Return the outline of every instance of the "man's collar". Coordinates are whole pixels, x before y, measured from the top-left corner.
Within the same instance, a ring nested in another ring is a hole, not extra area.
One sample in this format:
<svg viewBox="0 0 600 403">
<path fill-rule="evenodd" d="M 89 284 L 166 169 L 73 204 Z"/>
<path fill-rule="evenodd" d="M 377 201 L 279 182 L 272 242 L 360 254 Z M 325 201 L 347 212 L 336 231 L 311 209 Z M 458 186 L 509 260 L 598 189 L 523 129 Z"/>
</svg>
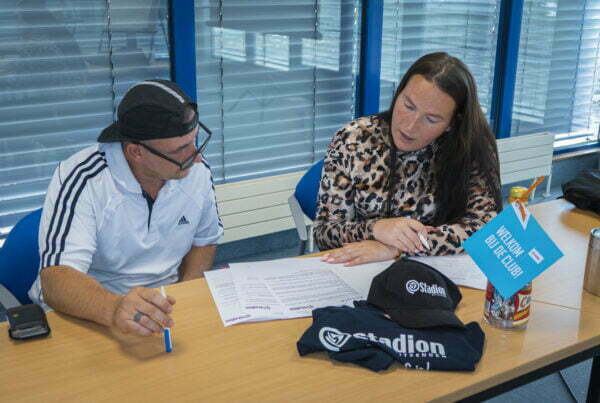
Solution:
<svg viewBox="0 0 600 403">
<path fill-rule="evenodd" d="M 113 179 L 129 192 L 140 194 L 142 193 L 142 189 L 139 183 L 135 177 L 126 159 L 120 142 L 113 142 L 109 143 L 103 143 L 99 146 L 104 149 L 108 165 Z"/>
</svg>

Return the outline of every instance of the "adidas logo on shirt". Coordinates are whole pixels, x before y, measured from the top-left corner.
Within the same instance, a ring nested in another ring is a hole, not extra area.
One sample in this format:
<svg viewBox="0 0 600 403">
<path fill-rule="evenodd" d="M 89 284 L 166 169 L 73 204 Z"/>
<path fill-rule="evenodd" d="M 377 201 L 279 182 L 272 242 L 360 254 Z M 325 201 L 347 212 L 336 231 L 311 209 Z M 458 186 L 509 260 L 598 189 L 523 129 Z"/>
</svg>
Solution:
<svg viewBox="0 0 600 403">
<path fill-rule="evenodd" d="M 187 220 L 185 216 L 182 216 L 179 221 L 178 224 L 179 225 L 181 225 L 190 224 L 188 220 Z"/>
</svg>

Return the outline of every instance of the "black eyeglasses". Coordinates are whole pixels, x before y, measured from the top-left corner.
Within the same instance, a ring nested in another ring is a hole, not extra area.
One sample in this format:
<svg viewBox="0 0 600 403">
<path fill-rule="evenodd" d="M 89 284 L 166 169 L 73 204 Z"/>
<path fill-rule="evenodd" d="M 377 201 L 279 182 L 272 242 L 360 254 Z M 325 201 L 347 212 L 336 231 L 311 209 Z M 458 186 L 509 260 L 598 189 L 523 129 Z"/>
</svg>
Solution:
<svg viewBox="0 0 600 403">
<path fill-rule="evenodd" d="M 141 142 L 137 141 L 131 141 L 135 144 L 140 145 L 153 154 L 162 158 L 176 165 L 183 171 L 189 168 L 193 165 L 197 155 L 201 153 L 206 147 L 212 135 L 212 131 L 203 124 L 198 120 L 198 124 L 208 135 L 207 137 L 196 151 L 195 151 L 185 160 L 183 162 L 179 162 L 172 158 L 149 146 Z"/>
</svg>

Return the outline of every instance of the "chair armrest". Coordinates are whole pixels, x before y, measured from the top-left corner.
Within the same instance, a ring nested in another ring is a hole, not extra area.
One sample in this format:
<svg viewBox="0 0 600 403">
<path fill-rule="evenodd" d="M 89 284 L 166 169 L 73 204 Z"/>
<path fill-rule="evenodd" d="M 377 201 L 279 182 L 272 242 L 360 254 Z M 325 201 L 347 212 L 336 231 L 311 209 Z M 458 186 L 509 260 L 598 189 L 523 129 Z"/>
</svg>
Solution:
<svg viewBox="0 0 600 403">
<path fill-rule="evenodd" d="M 1 284 L 0 285 L 0 304 L 6 309 L 14 307 L 20 306 L 22 305 L 10 291 Z"/>
<path fill-rule="evenodd" d="M 305 223 L 304 218 L 304 214 L 296 197 L 293 194 L 289 197 L 288 202 L 292 215 L 299 237 L 303 241 L 307 241 L 308 237 L 307 229 Z"/>
</svg>

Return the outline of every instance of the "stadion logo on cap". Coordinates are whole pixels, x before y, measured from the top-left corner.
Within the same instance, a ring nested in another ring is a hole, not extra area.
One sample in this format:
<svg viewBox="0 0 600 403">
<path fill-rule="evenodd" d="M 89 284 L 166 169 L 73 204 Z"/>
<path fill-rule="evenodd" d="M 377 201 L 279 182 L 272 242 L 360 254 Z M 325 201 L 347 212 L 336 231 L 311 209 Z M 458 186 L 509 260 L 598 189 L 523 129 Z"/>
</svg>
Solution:
<svg viewBox="0 0 600 403">
<path fill-rule="evenodd" d="M 434 296 L 439 296 L 446 297 L 446 290 L 442 287 L 436 284 L 429 285 L 424 282 L 420 282 L 416 280 L 412 279 L 406 282 L 406 289 L 412 296 L 417 292 L 425 293 Z"/>
</svg>

